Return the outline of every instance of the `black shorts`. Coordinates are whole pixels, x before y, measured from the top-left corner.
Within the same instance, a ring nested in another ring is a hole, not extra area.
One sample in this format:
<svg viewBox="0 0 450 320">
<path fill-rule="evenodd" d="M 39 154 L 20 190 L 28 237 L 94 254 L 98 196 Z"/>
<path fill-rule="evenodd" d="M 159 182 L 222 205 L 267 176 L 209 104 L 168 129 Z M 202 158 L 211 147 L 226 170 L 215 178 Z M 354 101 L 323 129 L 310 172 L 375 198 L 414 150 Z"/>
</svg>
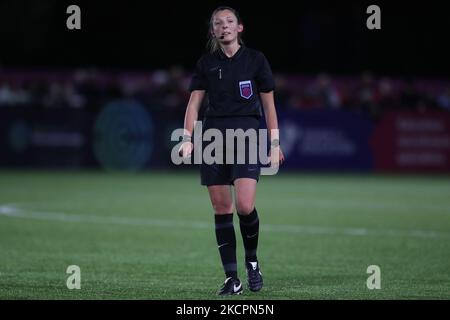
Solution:
<svg viewBox="0 0 450 320">
<path fill-rule="evenodd" d="M 218 129 L 222 133 L 224 145 L 223 151 L 223 160 L 222 164 L 212 163 L 214 164 L 206 164 L 204 158 L 200 166 L 201 184 L 206 186 L 217 185 L 233 185 L 235 180 L 239 178 L 250 178 L 259 181 L 260 171 L 260 163 L 258 154 L 259 150 L 259 136 L 258 131 L 260 124 L 260 118 L 255 116 L 236 116 L 232 117 L 212 117 L 204 119 L 203 124 L 203 134 L 210 128 Z M 236 155 L 237 153 L 237 145 L 236 140 L 232 148 L 226 146 L 225 140 L 226 129 L 241 129 L 245 131 L 249 129 L 255 129 L 257 138 L 256 143 L 256 155 L 254 154 L 255 148 L 249 148 L 250 143 L 249 139 L 245 139 L 245 160 L 244 164 L 238 164 Z M 234 152 L 234 159 L 233 164 L 226 164 L 226 154 L 232 151 Z M 202 153 L 209 144 L 215 140 L 207 142 L 203 141 L 202 146 Z M 252 151 L 253 157 L 249 156 Z M 257 161 L 254 161 L 255 157 Z"/>
</svg>

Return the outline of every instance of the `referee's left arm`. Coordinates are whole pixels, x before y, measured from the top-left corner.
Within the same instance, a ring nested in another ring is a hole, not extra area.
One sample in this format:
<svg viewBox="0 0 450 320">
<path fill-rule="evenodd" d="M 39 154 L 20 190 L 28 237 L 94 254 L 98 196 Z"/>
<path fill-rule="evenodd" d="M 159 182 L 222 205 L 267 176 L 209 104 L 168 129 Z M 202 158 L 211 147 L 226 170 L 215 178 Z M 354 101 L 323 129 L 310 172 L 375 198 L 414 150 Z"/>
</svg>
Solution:
<svg viewBox="0 0 450 320">
<path fill-rule="evenodd" d="M 260 96 L 262 105 L 264 110 L 267 126 L 268 131 L 269 133 L 270 141 L 277 139 L 279 139 L 278 124 L 277 116 L 275 107 L 274 98 L 274 90 L 269 92 L 260 92 Z"/>
<path fill-rule="evenodd" d="M 274 98 L 274 91 L 267 92 L 260 92 L 261 103 L 262 103 L 265 115 L 267 127 L 271 144 L 269 155 L 271 164 L 277 166 L 284 162 L 284 155 L 279 144 L 279 132 L 277 116 L 275 107 Z"/>
</svg>

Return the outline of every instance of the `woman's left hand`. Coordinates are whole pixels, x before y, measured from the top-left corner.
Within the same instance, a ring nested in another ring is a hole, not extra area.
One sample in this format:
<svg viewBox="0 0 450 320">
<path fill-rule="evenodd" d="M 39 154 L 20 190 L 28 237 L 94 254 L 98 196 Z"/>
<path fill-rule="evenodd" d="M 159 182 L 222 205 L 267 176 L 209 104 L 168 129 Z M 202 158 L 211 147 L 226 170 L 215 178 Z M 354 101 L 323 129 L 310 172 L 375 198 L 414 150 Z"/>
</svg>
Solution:
<svg viewBox="0 0 450 320">
<path fill-rule="evenodd" d="M 270 152 L 269 150 L 269 155 L 271 166 L 277 167 L 283 163 L 284 161 L 284 155 L 282 151 L 280 146 L 275 146 L 277 147 L 271 147 Z"/>
</svg>

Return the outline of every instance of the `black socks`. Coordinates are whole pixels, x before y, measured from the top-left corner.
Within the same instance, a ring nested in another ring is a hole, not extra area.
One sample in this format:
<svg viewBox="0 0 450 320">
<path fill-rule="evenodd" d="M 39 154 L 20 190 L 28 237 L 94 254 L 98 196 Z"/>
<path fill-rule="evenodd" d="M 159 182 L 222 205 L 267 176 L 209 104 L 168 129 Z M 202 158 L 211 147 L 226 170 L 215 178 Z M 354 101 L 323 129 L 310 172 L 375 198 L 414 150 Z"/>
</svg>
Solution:
<svg viewBox="0 0 450 320">
<path fill-rule="evenodd" d="M 254 209 L 250 214 L 246 215 L 242 215 L 238 214 L 240 221 L 240 228 L 242 236 L 245 252 L 246 262 L 256 262 L 257 258 L 256 254 L 258 242 L 259 230 L 259 221 L 257 212 L 255 207 Z"/>
<path fill-rule="evenodd" d="M 227 278 L 230 277 L 237 278 L 236 248 L 236 240 L 234 228 L 233 223 L 233 214 L 229 213 L 231 214 L 215 215 L 215 229 L 217 242 L 220 255 L 225 273 Z"/>
<path fill-rule="evenodd" d="M 221 259 L 226 277 L 230 277 L 237 278 L 236 245 L 236 239 L 233 221 L 233 213 L 228 214 L 215 215 L 215 228 L 216 238 Z M 249 215 L 242 215 L 238 213 L 238 215 L 240 222 L 240 229 L 245 250 L 245 262 L 257 262 L 257 250 L 259 231 L 259 220 L 256 208 L 255 208 Z"/>
</svg>

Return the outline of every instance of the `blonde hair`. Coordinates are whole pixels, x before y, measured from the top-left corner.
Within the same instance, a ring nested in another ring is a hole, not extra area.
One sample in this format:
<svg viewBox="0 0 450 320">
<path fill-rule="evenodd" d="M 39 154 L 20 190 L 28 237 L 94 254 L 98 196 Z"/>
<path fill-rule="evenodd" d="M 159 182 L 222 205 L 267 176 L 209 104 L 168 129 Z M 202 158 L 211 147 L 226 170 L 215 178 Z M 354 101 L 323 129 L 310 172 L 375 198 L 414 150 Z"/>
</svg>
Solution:
<svg viewBox="0 0 450 320">
<path fill-rule="evenodd" d="M 211 15 L 209 23 L 208 36 L 207 49 L 211 52 L 209 53 L 214 53 L 220 49 L 220 44 L 216 37 L 212 36 L 213 22 L 214 16 L 219 12 L 224 10 L 228 10 L 230 11 L 236 16 L 238 24 L 242 24 L 242 21 L 238 12 L 234 9 L 230 7 L 226 6 L 220 6 L 213 11 Z M 238 42 L 240 45 L 244 45 L 244 41 L 242 40 L 241 33 L 239 33 L 238 36 Z"/>
</svg>

